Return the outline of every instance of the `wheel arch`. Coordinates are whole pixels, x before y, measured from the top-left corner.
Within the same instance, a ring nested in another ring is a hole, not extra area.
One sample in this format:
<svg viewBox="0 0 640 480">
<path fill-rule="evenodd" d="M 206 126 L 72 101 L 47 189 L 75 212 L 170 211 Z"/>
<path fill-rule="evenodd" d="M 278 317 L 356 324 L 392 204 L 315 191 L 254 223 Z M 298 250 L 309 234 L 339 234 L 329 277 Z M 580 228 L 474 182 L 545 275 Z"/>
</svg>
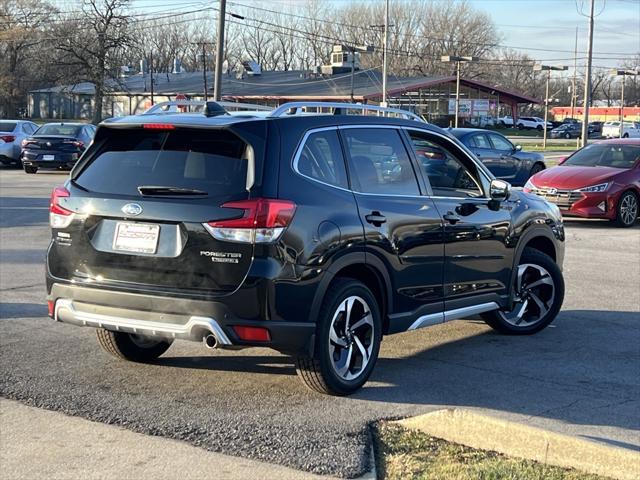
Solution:
<svg viewBox="0 0 640 480">
<path fill-rule="evenodd" d="M 392 291 L 390 279 L 384 268 L 381 261 L 371 255 L 367 256 L 363 252 L 348 254 L 335 261 L 330 268 L 326 271 L 314 297 L 310 313 L 315 322 L 323 300 L 328 289 L 335 280 L 345 278 L 350 278 L 360 281 L 369 288 L 374 296 L 379 302 L 383 324 L 383 333 L 387 333 L 389 324 L 388 313 L 392 311 Z"/>
</svg>

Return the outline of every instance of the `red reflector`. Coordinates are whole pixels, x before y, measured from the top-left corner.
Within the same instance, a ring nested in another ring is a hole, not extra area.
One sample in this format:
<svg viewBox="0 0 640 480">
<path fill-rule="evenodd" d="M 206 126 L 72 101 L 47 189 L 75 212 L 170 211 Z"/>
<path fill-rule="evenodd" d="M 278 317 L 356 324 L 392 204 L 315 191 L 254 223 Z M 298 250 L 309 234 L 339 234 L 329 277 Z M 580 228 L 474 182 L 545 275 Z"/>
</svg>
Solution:
<svg viewBox="0 0 640 480">
<path fill-rule="evenodd" d="M 66 198 L 70 197 L 70 193 L 65 187 L 59 186 L 54 188 L 51 195 L 50 204 L 50 213 L 66 216 L 74 213 L 60 206 L 60 198 Z"/>
<path fill-rule="evenodd" d="M 271 340 L 270 333 L 266 328 L 261 327 L 239 326 L 233 326 L 233 329 L 240 339 L 246 341 L 257 341 L 266 342 Z"/>
<path fill-rule="evenodd" d="M 47 302 L 48 310 L 48 314 L 51 318 L 52 317 L 54 316 L 54 312 L 55 302 L 51 300 L 50 300 L 48 301 Z"/>
<path fill-rule="evenodd" d="M 175 129 L 175 125 L 171 124 L 150 123 L 148 124 L 143 124 L 143 129 L 158 130 L 173 130 Z"/>
<path fill-rule="evenodd" d="M 221 228 L 270 228 L 287 227 L 291 221 L 295 212 L 296 206 L 293 202 L 285 200 L 269 199 L 259 198 L 239 201 L 229 202 L 222 205 L 223 208 L 232 208 L 244 210 L 244 214 L 241 218 L 208 222 L 210 226 Z"/>
</svg>

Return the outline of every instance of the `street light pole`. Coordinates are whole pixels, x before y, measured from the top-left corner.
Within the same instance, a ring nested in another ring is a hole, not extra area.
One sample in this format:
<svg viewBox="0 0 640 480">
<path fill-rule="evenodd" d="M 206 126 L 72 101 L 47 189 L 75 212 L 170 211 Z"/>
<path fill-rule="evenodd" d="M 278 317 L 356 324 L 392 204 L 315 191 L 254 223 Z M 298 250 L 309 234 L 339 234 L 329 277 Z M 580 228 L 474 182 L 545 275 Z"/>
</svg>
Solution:
<svg viewBox="0 0 640 480">
<path fill-rule="evenodd" d="M 459 121 L 460 87 L 460 82 L 461 62 L 471 62 L 480 60 L 478 57 L 468 56 L 455 56 L 447 55 L 441 57 L 441 61 L 446 63 L 451 62 L 456 62 L 456 85 L 455 108 L 455 114 L 454 125 L 457 129 Z"/>
<path fill-rule="evenodd" d="M 536 65 L 534 66 L 534 71 L 546 71 L 547 73 L 545 89 L 544 108 L 544 115 L 543 138 L 543 149 L 546 149 L 547 141 L 547 128 L 548 122 L 549 100 L 549 86 L 551 75 L 551 70 L 563 71 L 569 68 L 565 66 Z"/>
<path fill-rule="evenodd" d="M 625 102 L 624 98 L 625 90 L 625 84 L 626 76 L 636 76 L 640 75 L 640 71 L 634 70 L 627 70 L 615 69 L 611 71 L 611 75 L 617 76 L 621 76 L 622 78 L 621 92 L 620 113 L 619 115 L 620 127 L 619 137 L 622 138 L 624 131 L 624 108 Z"/>
</svg>

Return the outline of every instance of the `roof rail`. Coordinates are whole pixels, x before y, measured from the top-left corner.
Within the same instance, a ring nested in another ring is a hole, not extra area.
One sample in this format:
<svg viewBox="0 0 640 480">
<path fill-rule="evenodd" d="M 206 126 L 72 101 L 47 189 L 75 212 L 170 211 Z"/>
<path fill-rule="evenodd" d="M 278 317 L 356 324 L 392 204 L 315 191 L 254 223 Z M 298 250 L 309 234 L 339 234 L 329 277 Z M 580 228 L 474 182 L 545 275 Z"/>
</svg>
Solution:
<svg viewBox="0 0 640 480">
<path fill-rule="evenodd" d="M 426 123 L 420 116 L 406 110 L 372 105 L 350 103 L 332 102 L 289 102 L 278 107 L 267 116 L 272 117 L 281 117 L 289 115 L 297 115 L 303 113 L 309 113 L 308 108 L 315 109 L 319 115 L 322 109 L 332 109 L 332 114 L 337 115 L 348 115 L 350 110 L 358 110 L 360 115 L 369 115 L 369 112 L 375 112 L 376 115 L 397 117 L 417 121 L 422 123 Z"/>
<path fill-rule="evenodd" d="M 197 100 L 171 100 L 157 103 L 145 111 L 142 115 L 161 114 L 194 113 L 203 113 L 208 116 L 212 116 L 224 114 L 230 111 L 272 111 L 274 108 L 262 105 L 222 101 L 217 102 Z M 187 111 L 179 111 L 178 106 L 186 110 Z"/>
</svg>

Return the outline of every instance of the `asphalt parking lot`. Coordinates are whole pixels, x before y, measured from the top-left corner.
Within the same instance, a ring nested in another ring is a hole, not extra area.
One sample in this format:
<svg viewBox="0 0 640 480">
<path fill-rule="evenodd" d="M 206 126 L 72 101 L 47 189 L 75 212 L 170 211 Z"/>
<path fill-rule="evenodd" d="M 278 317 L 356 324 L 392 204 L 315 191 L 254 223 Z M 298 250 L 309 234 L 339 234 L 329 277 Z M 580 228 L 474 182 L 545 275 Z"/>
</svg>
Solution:
<svg viewBox="0 0 640 480">
<path fill-rule="evenodd" d="M 49 239 L 47 203 L 52 186 L 64 180 L 64 174 L 48 173 L 27 176 L 21 170 L 0 169 L 0 294 L 0 395 L 28 404 L 123 427 L 142 433 L 178 439 L 209 450 L 263 460 L 313 472 L 354 477 L 369 470 L 369 425 L 378 419 L 404 417 L 450 406 L 472 408 L 521 422 L 640 451 L 640 226 L 625 230 L 617 229 L 605 222 L 567 221 L 566 300 L 562 311 L 553 326 L 532 337 L 508 337 L 496 335 L 479 320 L 461 321 L 386 338 L 373 377 L 361 392 L 349 398 L 334 398 L 310 393 L 297 378 L 290 359 L 262 348 L 242 351 L 208 351 L 196 343 L 178 342 L 154 365 L 121 363 L 99 350 L 93 330 L 52 323 L 46 316 L 43 261 Z"/>
</svg>

